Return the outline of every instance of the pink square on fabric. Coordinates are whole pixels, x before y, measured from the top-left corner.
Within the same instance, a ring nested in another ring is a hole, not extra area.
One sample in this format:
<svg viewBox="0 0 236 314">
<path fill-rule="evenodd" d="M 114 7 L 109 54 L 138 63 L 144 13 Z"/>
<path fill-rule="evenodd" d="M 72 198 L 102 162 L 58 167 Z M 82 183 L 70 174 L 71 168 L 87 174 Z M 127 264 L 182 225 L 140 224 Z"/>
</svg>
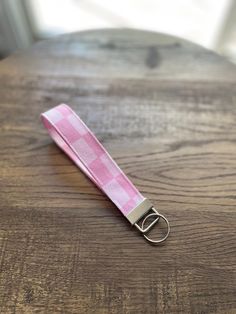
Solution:
<svg viewBox="0 0 236 314">
<path fill-rule="evenodd" d="M 42 120 L 45 127 L 45 129 L 46 127 L 51 135 L 52 130 L 54 130 L 51 124 L 51 122 L 48 122 L 50 121 L 44 118 L 46 117 L 42 116 Z"/>
<path fill-rule="evenodd" d="M 69 142 L 70 143 L 72 143 L 76 141 L 81 137 L 77 130 L 70 124 L 68 122 L 67 118 L 65 118 L 56 123 L 56 125 L 57 127 L 66 138 Z"/>
<path fill-rule="evenodd" d="M 89 168 L 93 174 L 100 183 L 102 186 L 106 184 L 112 180 L 113 178 L 113 177 L 107 168 L 105 167 L 100 158 L 98 158 L 91 163 L 90 162 Z"/>
<path fill-rule="evenodd" d="M 70 114 L 67 118 L 69 122 L 78 132 L 81 136 L 82 136 L 88 133 L 88 131 L 84 125 L 82 124 L 84 123 L 78 123 L 78 119 L 74 114 Z"/>
<path fill-rule="evenodd" d="M 92 137 L 92 134 L 88 133 L 82 137 L 85 139 L 89 146 L 93 148 L 93 150 L 98 157 L 104 154 L 105 152 L 104 150 L 98 143 L 95 139 L 93 135 Z"/>
<path fill-rule="evenodd" d="M 71 114 L 71 110 L 65 105 L 61 104 L 63 105 L 59 105 L 57 108 L 58 111 L 65 117 L 66 117 Z"/>
<path fill-rule="evenodd" d="M 116 179 L 114 179 L 107 184 L 103 186 L 103 189 L 105 192 L 118 207 L 118 208 L 122 208 L 129 200 L 130 198 L 129 196 L 123 187 L 118 183 Z"/>
<path fill-rule="evenodd" d="M 137 205 L 134 199 L 130 199 L 122 208 L 122 212 L 125 214 L 127 214 L 133 209 L 137 206 Z"/>
<path fill-rule="evenodd" d="M 94 161 L 96 158 L 97 160 L 97 156 L 94 151 L 88 144 L 84 139 L 85 138 L 81 138 L 79 139 L 73 143 L 73 146 L 74 148 L 78 153 L 82 161 L 87 165 L 88 165 Z"/>
</svg>

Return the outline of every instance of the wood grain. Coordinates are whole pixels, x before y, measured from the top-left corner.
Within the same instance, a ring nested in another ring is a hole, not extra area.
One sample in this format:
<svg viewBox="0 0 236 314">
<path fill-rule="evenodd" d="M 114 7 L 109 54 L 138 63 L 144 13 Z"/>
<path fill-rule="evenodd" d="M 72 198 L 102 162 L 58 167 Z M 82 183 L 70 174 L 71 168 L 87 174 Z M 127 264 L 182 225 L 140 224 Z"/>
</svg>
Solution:
<svg viewBox="0 0 236 314">
<path fill-rule="evenodd" d="M 235 234 L 236 216 L 236 67 L 221 57 L 196 45 L 169 36 L 146 32 L 126 30 L 103 30 L 66 35 L 37 44 L 30 50 L 16 54 L 0 63 L 0 216 L 0 313 L 169 313 L 236 313 L 236 238 Z M 136 231 L 132 229 L 115 207 L 73 164 L 52 142 L 39 121 L 39 113 L 61 102 L 69 103 L 95 133 L 129 177 L 145 196 L 151 199 L 170 220 L 172 230 L 170 238 L 162 247 L 149 246 Z"/>
</svg>

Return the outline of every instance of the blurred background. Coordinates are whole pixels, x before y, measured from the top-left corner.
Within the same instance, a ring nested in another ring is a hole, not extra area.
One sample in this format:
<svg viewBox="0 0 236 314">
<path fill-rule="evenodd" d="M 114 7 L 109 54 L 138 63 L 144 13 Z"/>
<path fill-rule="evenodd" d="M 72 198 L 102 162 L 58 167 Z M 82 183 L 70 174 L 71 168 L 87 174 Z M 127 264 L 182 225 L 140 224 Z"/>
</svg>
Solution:
<svg viewBox="0 0 236 314">
<path fill-rule="evenodd" d="M 113 28 L 122 27 L 135 28 L 166 33 L 184 38 L 213 50 L 225 56 L 232 61 L 236 62 L 236 0 L 121 0 L 117 1 L 105 0 L 0 0 L 0 58 L 3 58 L 17 50 L 27 48 L 36 41 L 55 36 L 63 33 L 101 28 Z"/>
</svg>

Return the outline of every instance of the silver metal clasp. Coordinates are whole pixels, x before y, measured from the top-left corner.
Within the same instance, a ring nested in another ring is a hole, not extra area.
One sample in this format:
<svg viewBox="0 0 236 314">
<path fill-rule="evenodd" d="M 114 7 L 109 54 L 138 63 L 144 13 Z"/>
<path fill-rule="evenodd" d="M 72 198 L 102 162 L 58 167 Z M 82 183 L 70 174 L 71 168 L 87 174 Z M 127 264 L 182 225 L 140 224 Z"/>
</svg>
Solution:
<svg viewBox="0 0 236 314">
<path fill-rule="evenodd" d="M 158 221 L 160 217 L 159 217 L 158 213 L 154 207 L 153 207 L 149 210 L 150 214 L 149 213 L 142 221 L 143 216 L 139 218 L 141 219 L 138 220 L 142 220 L 141 225 L 138 224 L 138 222 L 134 224 L 137 229 L 142 233 L 147 233 Z M 143 222 L 145 218 L 145 223 L 146 221 L 150 215 L 151 214 L 155 214 L 156 218 L 148 225 L 146 226 L 148 227 L 144 228 L 145 224 L 144 222 L 143 224 Z"/>
<path fill-rule="evenodd" d="M 127 217 L 131 224 L 135 226 L 143 235 L 145 239 L 153 244 L 159 244 L 163 242 L 168 238 L 170 231 L 170 225 L 166 217 L 159 213 L 153 206 L 149 200 L 145 199 L 145 200 L 130 212 Z M 151 230 L 154 226 L 160 222 L 160 219 L 164 221 L 166 225 L 166 231 L 164 236 L 160 239 L 155 240 L 150 238 L 148 235 Z M 146 222 L 152 218 L 154 219 L 148 224 Z"/>
</svg>

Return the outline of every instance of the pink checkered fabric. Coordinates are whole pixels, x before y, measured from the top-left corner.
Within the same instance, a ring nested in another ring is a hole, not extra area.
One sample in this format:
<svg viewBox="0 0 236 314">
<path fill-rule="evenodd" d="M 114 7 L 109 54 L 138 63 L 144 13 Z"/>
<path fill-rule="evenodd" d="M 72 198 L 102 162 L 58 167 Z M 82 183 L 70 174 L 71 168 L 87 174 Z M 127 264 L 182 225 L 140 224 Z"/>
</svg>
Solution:
<svg viewBox="0 0 236 314">
<path fill-rule="evenodd" d="M 144 198 L 118 166 L 112 158 L 90 130 L 68 105 L 62 104 L 42 114 L 42 120 L 49 133 L 57 144 L 75 163 L 111 200 L 120 210 L 125 216 L 144 200 Z"/>
</svg>

